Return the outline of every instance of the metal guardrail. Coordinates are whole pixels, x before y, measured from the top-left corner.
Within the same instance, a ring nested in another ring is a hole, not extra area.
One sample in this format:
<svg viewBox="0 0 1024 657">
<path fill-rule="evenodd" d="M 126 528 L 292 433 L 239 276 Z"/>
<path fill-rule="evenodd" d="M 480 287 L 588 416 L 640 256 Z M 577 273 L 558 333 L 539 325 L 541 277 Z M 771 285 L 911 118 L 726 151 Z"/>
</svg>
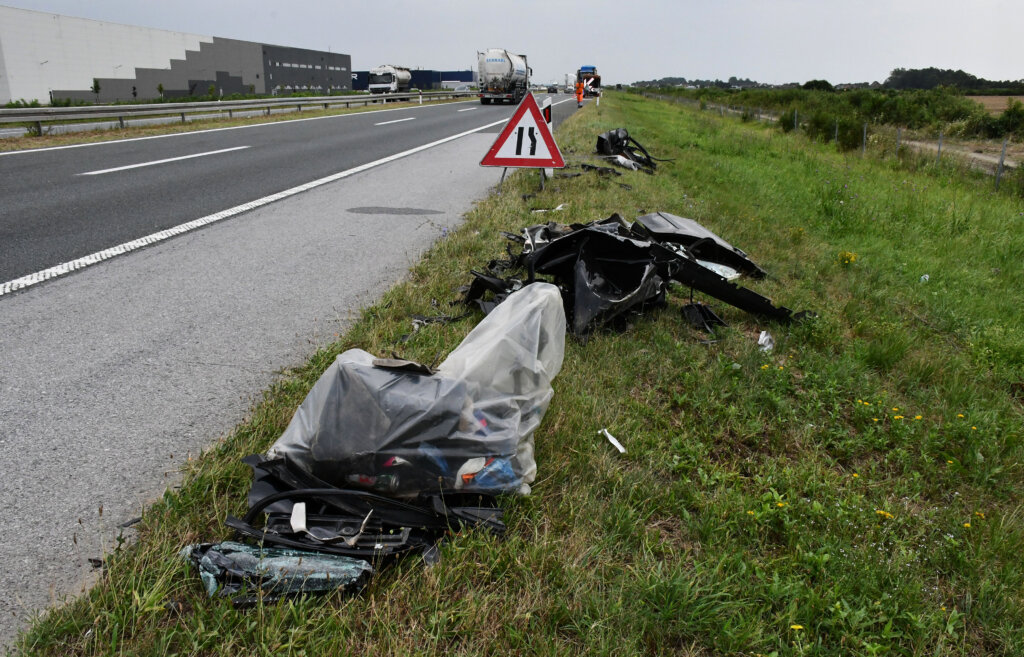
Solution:
<svg viewBox="0 0 1024 657">
<path fill-rule="evenodd" d="M 43 123 L 87 119 L 118 119 L 123 128 L 125 118 L 148 116 L 171 116 L 178 114 L 184 124 L 187 114 L 217 112 L 227 112 L 230 118 L 235 111 L 265 109 L 268 116 L 274 108 L 294 108 L 298 111 L 308 108 L 328 109 L 332 107 L 343 107 L 347 108 L 391 101 L 408 101 L 439 100 L 478 96 L 476 91 L 441 91 L 437 92 L 422 92 L 333 96 L 273 98 L 252 100 L 214 101 L 179 103 L 162 103 L 135 105 L 107 105 L 64 107 L 41 107 L 0 109 L 0 124 L 11 123 L 34 123 L 41 134 Z"/>
</svg>

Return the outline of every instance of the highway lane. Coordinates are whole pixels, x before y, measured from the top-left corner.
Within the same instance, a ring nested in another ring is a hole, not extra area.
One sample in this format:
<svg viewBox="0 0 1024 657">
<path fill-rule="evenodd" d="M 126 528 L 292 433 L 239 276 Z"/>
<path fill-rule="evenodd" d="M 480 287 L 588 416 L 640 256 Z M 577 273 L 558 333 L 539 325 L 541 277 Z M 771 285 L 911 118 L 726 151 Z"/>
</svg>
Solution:
<svg viewBox="0 0 1024 657">
<path fill-rule="evenodd" d="M 199 218 L 455 134 L 509 118 L 514 107 L 474 102 L 419 106 L 183 134 L 153 139 L 126 140 L 81 147 L 0 154 L 0 283 L 183 223 L 183 218 Z M 162 163 L 92 175 L 84 174 L 161 161 Z M 555 95 L 555 102 L 566 100 Z"/>
<path fill-rule="evenodd" d="M 462 214 L 498 180 L 501 170 L 478 167 L 500 125 L 367 170 L 68 276 L 0 297 L 0 448 L 4 455 L 0 472 L 0 592 L 0 648 L 31 613 L 78 591 L 95 575 L 87 562 L 113 547 L 120 526 L 176 481 L 178 465 L 232 430 L 282 370 L 303 363 L 310 353 L 346 328 L 351 317 L 403 277 L 426 247 L 460 222 Z M 573 103 L 564 103 L 555 110 L 556 122 L 576 111 Z M 371 127 L 396 131 L 418 121 Z M 99 161 L 99 166 L 130 164 L 129 159 Z M 378 113 L 377 124 L 404 116 Z M 482 115 L 482 107 L 462 114 Z M 87 149 L 65 150 L 65 157 Z M 212 508 L 210 520 L 222 520 Z"/>
</svg>

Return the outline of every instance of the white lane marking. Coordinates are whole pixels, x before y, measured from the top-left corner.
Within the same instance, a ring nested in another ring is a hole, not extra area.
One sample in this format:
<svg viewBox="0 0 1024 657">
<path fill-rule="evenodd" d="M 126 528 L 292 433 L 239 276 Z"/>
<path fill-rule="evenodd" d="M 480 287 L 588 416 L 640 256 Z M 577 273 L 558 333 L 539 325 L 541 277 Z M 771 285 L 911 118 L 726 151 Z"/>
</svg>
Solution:
<svg viewBox="0 0 1024 657">
<path fill-rule="evenodd" d="M 414 109 L 439 107 L 476 101 L 457 101 L 452 103 L 439 103 L 441 104 L 375 110 L 346 114 L 304 118 L 245 125 L 184 132 L 88 143 L 0 152 L 0 157 L 13 155 L 98 146 L 129 142 L 204 134 L 215 132 L 263 127 L 317 120 L 342 118 L 384 112 L 405 111 Z"/>
<path fill-rule="evenodd" d="M 459 112 L 472 111 L 478 108 L 474 107 L 469 107 L 471 108 L 466 108 L 458 110 L 456 111 Z"/>
<path fill-rule="evenodd" d="M 86 176 L 103 174 L 131 169 L 155 165 L 217 154 L 247 149 L 251 146 L 240 146 L 225 149 L 176 157 L 112 168 L 81 173 L 76 175 L 81 175 Z"/>
<path fill-rule="evenodd" d="M 137 239 L 0 284 L 0 296 L 73 272 L 103 261 L 205 226 L 344 178 L 460 138 L 508 122 L 506 118 L 371 162 L 274 194 Z"/>
<path fill-rule="evenodd" d="M 386 125 L 401 122 L 412 120 L 416 120 L 416 117 L 410 117 L 406 118 L 389 121 L 377 123 L 373 124 L 376 126 Z"/>
</svg>

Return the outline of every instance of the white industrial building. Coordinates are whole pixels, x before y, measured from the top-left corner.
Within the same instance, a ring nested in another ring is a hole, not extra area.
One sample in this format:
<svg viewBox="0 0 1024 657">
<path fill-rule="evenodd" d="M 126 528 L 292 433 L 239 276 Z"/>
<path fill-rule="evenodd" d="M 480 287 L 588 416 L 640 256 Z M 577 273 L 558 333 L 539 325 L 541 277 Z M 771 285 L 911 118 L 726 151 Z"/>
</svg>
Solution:
<svg viewBox="0 0 1024 657">
<path fill-rule="evenodd" d="M 347 55 L 126 25 L 0 6 L 0 105 L 14 100 L 49 102 L 54 99 L 109 101 L 206 95 L 211 87 L 221 95 L 233 93 L 287 93 L 310 90 L 324 93 L 351 89 L 351 57 Z M 92 91 L 98 82 L 99 93 Z"/>
</svg>

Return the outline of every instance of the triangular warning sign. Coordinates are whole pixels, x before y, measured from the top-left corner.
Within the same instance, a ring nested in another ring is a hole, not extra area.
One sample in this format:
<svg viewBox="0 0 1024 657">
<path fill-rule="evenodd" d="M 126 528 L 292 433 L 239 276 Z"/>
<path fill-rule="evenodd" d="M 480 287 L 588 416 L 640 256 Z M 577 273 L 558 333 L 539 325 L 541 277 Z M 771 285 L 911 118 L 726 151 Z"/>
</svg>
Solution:
<svg viewBox="0 0 1024 657">
<path fill-rule="evenodd" d="M 513 115 L 480 163 L 480 166 L 558 168 L 563 168 L 565 163 L 532 93 L 527 93 Z"/>
</svg>

